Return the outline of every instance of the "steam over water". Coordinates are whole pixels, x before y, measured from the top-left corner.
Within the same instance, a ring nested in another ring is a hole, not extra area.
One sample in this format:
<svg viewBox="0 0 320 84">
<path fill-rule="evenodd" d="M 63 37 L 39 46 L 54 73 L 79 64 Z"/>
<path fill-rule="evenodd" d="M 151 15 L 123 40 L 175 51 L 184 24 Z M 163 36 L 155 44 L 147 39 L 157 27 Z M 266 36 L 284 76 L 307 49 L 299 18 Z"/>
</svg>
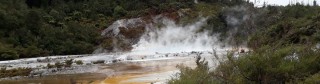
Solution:
<svg viewBox="0 0 320 84">
<path fill-rule="evenodd" d="M 117 53 L 96 54 L 88 55 L 60 56 L 32 58 L 0 62 L 0 66 L 11 66 L 11 68 L 26 67 L 31 67 L 33 70 L 31 75 L 33 74 L 41 76 L 44 75 L 43 79 L 35 78 L 35 80 L 31 79 L 25 79 L 22 81 L 13 80 L 16 82 L 31 83 L 40 83 L 48 81 L 52 82 L 57 80 L 61 81 L 62 80 L 69 82 L 68 79 L 79 78 L 79 74 L 88 73 L 95 73 L 99 74 L 106 78 L 104 81 L 97 80 L 97 83 L 115 84 L 108 82 L 116 81 L 132 83 L 137 83 L 156 82 L 161 84 L 164 83 L 174 75 L 179 72 L 175 65 L 179 64 L 183 64 L 189 67 L 196 67 L 195 56 L 200 56 L 208 61 L 208 65 L 212 70 L 225 58 L 213 56 L 210 52 L 214 49 L 220 53 L 224 53 L 224 48 L 220 48 L 216 36 L 212 36 L 206 30 L 202 31 L 202 26 L 206 25 L 206 19 L 203 18 L 193 23 L 185 25 L 176 24 L 174 21 L 160 17 L 162 19 L 156 18 L 153 22 L 148 24 L 140 19 L 139 18 L 124 20 L 119 20 L 105 30 L 102 35 L 107 36 L 123 37 L 121 33 L 121 28 L 128 29 L 137 26 L 146 26 L 146 30 L 137 43 L 131 47 L 134 48 L 128 53 L 121 52 Z M 64 68 L 58 71 L 56 68 L 48 69 L 42 67 L 52 63 L 62 62 L 68 59 L 81 60 L 86 65 L 77 65 L 73 64 L 71 68 Z M 59 74 L 68 74 L 68 76 L 62 75 L 63 77 L 56 76 L 52 77 L 49 75 L 56 75 Z M 99 61 L 105 63 L 102 65 L 93 63 Z M 188 53 L 196 50 L 198 53 Z M 98 77 L 94 74 L 93 78 Z M 82 77 L 91 77 L 90 75 Z M 76 79 L 82 81 L 84 80 L 80 77 L 82 79 Z M 93 79 L 89 78 L 87 79 L 91 81 Z M 124 76 L 124 80 L 120 78 Z M 125 39 L 124 37 L 119 39 Z"/>
<path fill-rule="evenodd" d="M 200 33 L 201 26 L 202 26 L 206 23 L 206 19 L 204 18 L 203 18 L 198 21 L 194 23 L 186 25 L 181 25 L 177 24 L 173 21 L 172 20 L 164 19 L 159 22 L 163 24 L 163 26 L 161 27 L 157 27 L 153 25 L 147 27 L 148 31 L 143 35 L 137 44 L 133 45 L 133 49 L 131 53 L 132 54 L 140 54 L 147 55 L 145 54 L 164 53 L 178 53 L 182 52 L 203 51 L 212 51 L 213 46 L 215 45 L 216 39 L 215 37 L 208 34 L 208 32 L 202 31 Z"/>
</svg>

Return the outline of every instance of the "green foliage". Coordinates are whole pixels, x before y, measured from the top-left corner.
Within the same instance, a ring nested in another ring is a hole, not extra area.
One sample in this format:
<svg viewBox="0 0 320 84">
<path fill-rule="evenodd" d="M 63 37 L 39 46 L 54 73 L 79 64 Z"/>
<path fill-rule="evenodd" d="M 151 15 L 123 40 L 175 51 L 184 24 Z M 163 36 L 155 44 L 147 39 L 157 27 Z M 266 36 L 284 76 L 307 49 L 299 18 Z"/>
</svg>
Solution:
<svg viewBox="0 0 320 84">
<path fill-rule="evenodd" d="M 2 68 L 0 70 L 0 78 L 8 77 L 21 76 L 28 76 L 32 70 L 31 68 L 16 68 L 12 69 Z"/>
<path fill-rule="evenodd" d="M 316 12 L 320 12 L 318 7 L 295 6 L 294 6 L 288 6 L 284 8 L 278 7 L 280 13 L 281 12 L 289 12 L 287 13 L 281 13 L 269 14 L 276 16 L 280 20 L 275 20 L 274 22 L 264 23 L 265 24 L 269 24 L 269 26 L 265 25 L 266 26 L 258 26 L 262 28 L 261 29 L 250 36 L 250 39 L 248 43 L 251 48 L 258 48 L 265 45 L 274 46 L 286 45 L 291 44 L 302 44 L 311 45 L 316 43 L 319 41 L 318 36 L 320 32 L 319 31 L 319 23 L 317 20 L 319 16 Z M 303 8 L 303 12 L 304 11 L 302 16 L 298 15 L 294 15 L 298 13 L 295 12 L 301 12 L 300 8 Z M 269 12 L 274 11 L 276 10 L 270 10 L 271 11 Z M 294 14 L 292 15 L 289 14 Z"/>
<path fill-rule="evenodd" d="M 319 20 L 319 7 L 314 7 L 298 5 L 292 5 L 294 6 L 278 7 L 269 6 L 265 8 L 255 8 L 256 13 L 259 13 L 259 19 L 255 20 L 256 24 L 253 28 L 254 32 L 250 34 L 245 34 L 249 36 L 248 44 L 252 51 L 235 58 L 233 51 L 226 55 L 227 59 L 221 63 L 214 71 L 202 71 L 197 68 L 193 69 L 186 67 L 181 67 L 181 72 L 178 76 L 178 79 L 171 79 L 168 83 L 177 84 L 189 83 L 196 84 L 202 81 L 196 79 L 209 75 L 210 79 L 206 79 L 205 81 L 215 80 L 215 83 L 206 83 L 209 84 L 221 83 L 234 84 L 257 84 L 255 83 L 263 84 L 293 83 L 310 84 L 319 83 L 319 75 L 320 67 L 319 69 L 320 54 L 319 49 L 314 46 L 319 43 Z M 213 26 L 218 26 L 213 28 L 207 27 L 221 34 L 227 31 L 226 28 L 224 19 L 219 16 L 208 18 L 207 24 Z M 193 75 L 193 73 L 201 74 L 203 75 Z M 204 64 L 197 66 L 206 66 Z"/>
<path fill-rule="evenodd" d="M 78 54 L 87 54 L 93 52 L 99 44 L 103 44 L 103 40 L 100 34 L 101 30 L 107 27 L 114 21 L 120 18 L 124 18 L 139 17 L 145 15 L 154 15 L 166 12 L 172 12 L 184 8 L 193 7 L 193 0 L 172 0 L 168 1 L 150 0 L 143 1 L 139 0 L 122 1 L 110 0 L 10 0 L 8 1 L 0 1 L 0 45 L 11 45 L 8 47 L 0 47 L 0 60 L 7 60 L 21 58 L 35 57 L 40 56 L 55 55 Z"/>
<path fill-rule="evenodd" d="M 164 13 L 170 13 L 175 12 L 181 9 L 188 9 L 197 10 L 190 16 L 194 17 L 198 16 L 197 12 L 201 12 L 205 16 L 215 16 L 219 11 L 221 4 L 229 4 L 229 2 L 243 2 L 240 0 L 234 0 L 225 2 L 223 1 L 210 1 L 203 0 L 201 4 L 195 5 L 193 0 L 165 0 L 161 1 L 157 0 L 134 0 L 126 1 L 122 0 L 118 1 L 114 0 L 11 0 L 7 1 L 0 1 L 0 38 L 1 45 L 11 45 L 8 47 L 3 47 L 0 51 L 2 56 L 1 60 L 7 60 L 21 58 L 25 58 L 42 56 L 55 55 L 78 54 L 85 54 L 92 53 L 100 43 L 107 48 L 114 46 L 110 44 L 110 38 L 104 38 L 100 36 L 100 32 L 114 21 L 120 18 L 129 18 L 153 15 Z M 209 2 L 214 4 L 204 4 L 203 2 Z M 186 21 L 190 18 L 185 18 Z"/>
<path fill-rule="evenodd" d="M 78 65 L 83 65 L 83 61 L 81 60 L 77 60 L 74 62 Z"/>
<path fill-rule="evenodd" d="M 56 65 L 51 65 L 49 62 L 47 65 L 47 68 L 51 69 L 49 68 L 54 68 L 55 66 Z"/>
<path fill-rule="evenodd" d="M 104 60 L 96 60 L 98 61 L 94 61 L 91 63 L 96 64 L 102 64 L 106 61 Z"/>
<path fill-rule="evenodd" d="M 113 16 L 117 18 L 124 16 L 126 14 L 126 10 L 125 10 L 120 6 L 116 6 L 114 9 L 114 11 Z"/>
<path fill-rule="evenodd" d="M 64 64 L 65 62 L 65 65 L 63 66 L 67 67 L 71 67 L 73 63 L 73 59 L 68 59 L 70 60 L 65 60 Z"/>
<path fill-rule="evenodd" d="M 64 62 L 55 62 L 54 66 L 53 64 L 52 66 L 49 62 L 47 65 L 47 68 L 56 68 L 60 69 L 64 67 L 66 68 L 67 67 L 71 67 L 74 62 L 79 65 L 80 65 L 80 62 L 78 61 L 73 61 L 73 59 L 68 59 L 70 60 L 64 60 Z M 81 62 L 82 62 L 82 61 L 81 60 Z"/>
<path fill-rule="evenodd" d="M 319 73 L 312 75 L 306 78 L 305 81 L 299 83 L 302 84 L 316 84 L 320 83 L 320 73 Z"/>
<path fill-rule="evenodd" d="M 57 68 L 61 68 L 65 65 L 64 64 L 60 62 L 57 62 L 53 65 Z"/>
<path fill-rule="evenodd" d="M 177 78 L 174 78 L 168 81 L 168 84 L 215 84 L 219 83 L 219 82 L 212 72 L 209 72 L 209 69 L 208 64 L 205 60 L 201 60 L 201 57 L 199 56 L 196 61 L 197 67 L 194 69 L 192 69 L 188 67 L 181 65 L 176 66 L 179 68 L 181 72 L 176 75 Z"/>
<path fill-rule="evenodd" d="M 0 41 L 0 60 L 10 60 L 19 58 L 19 57 L 16 51 L 12 48 L 11 47 L 11 46 L 4 44 L 3 45 Z"/>
<path fill-rule="evenodd" d="M 265 46 L 258 49 L 252 52 L 245 54 L 239 56 L 241 57 L 234 57 L 232 52 L 226 55 L 228 59 L 220 64 L 214 71 L 209 71 L 202 67 L 207 67 L 206 63 L 197 62 L 198 67 L 194 69 L 191 69 L 187 67 L 183 67 L 180 69 L 181 73 L 178 76 L 179 79 L 173 79 L 168 83 L 175 84 L 182 84 L 190 82 L 192 84 L 198 83 L 203 81 L 199 79 L 205 79 L 204 81 L 215 81 L 211 82 L 204 83 L 206 84 L 224 83 L 239 84 L 252 84 L 252 83 L 256 84 L 267 83 L 265 84 L 274 83 L 291 83 L 295 82 L 308 83 L 317 83 L 320 81 L 318 80 L 320 68 L 319 62 L 320 60 L 320 54 L 319 49 L 314 50 L 308 46 L 291 45 L 289 46 L 283 46 L 279 48 L 269 47 L 271 46 Z M 210 77 L 210 79 L 201 78 L 203 77 Z M 193 73 L 200 74 L 195 76 Z"/>
<path fill-rule="evenodd" d="M 307 76 L 318 73 L 320 71 L 319 66 L 319 60 L 320 53 L 311 49 L 307 46 L 303 46 L 293 45 L 295 46 L 290 46 L 279 48 L 275 48 L 269 47 L 267 46 L 259 49 L 254 52 L 236 59 L 234 58 L 229 58 L 230 63 L 232 67 L 228 67 L 230 68 L 226 70 L 236 70 L 237 73 L 230 74 L 229 77 L 226 73 L 224 76 L 228 76 L 225 78 L 234 78 L 241 77 L 241 81 L 249 81 L 243 83 L 251 83 L 249 82 L 258 83 L 286 83 L 299 80 L 304 79 L 305 76 Z M 232 77 L 235 75 L 237 77 Z M 233 81 L 231 80 L 226 80 L 229 81 Z"/>
</svg>

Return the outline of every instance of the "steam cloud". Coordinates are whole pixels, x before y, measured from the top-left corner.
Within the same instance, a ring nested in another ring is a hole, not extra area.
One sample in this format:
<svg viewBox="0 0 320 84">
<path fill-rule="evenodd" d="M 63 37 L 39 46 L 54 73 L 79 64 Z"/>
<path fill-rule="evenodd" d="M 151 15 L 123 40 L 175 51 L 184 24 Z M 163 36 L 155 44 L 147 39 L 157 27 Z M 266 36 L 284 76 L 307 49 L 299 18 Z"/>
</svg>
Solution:
<svg viewBox="0 0 320 84">
<path fill-rule="evenodd" d="M 198 21 L 192 24 L 186 25 L 185 26 L 177 24 L 176 25 L 174 21 L 167 19 L 163 19 L 159 22 L 163 24 L 164 26 L 158 28 L 152 24 L 148 27 L 147 26 L 148 31 L 142 36 L 139 42 L 135 45 L 133 45 L 133 48 L 132 53 L 137 54 L 153 54 L 157 52 L 160 53 L 177 53 L 181 52 L 202 51 L 212 51 L 213 46 L 219 44 L 217 43 L 217 39 L 215 36 L 211 36 L 208 32 L 198 32 L 204 24 L 206 20 L 207 19 L 203 18 Z"/>
</svg>

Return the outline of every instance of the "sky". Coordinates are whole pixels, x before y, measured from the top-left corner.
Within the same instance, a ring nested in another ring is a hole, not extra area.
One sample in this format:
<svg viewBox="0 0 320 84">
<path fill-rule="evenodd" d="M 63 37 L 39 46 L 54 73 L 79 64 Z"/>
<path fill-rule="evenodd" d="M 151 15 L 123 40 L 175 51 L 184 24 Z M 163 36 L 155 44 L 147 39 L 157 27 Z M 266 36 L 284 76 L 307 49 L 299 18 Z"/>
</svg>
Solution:
<svg viewBox="0 0 320 84">
<path fill-rule="evenodd" d="M 296 2 L 296 1 L 301 3 L 302 2 L 306 4 L 309 3 L 311 5 L 313 5 L 313 1 L 315 0 L 250 0 L 251 2 L 255 2 L 256 1 L 255 5 L 258 6 L 260 5 L 261 7 L 263 5 L 264 1 L 268 4 L 275 5 L 284 5 L 282 6 L 288 5 L 290 1 L 295 2 Z M 316 0 L 318 5 L 319 3 L 320 5 L 320 0 Z"/>
</svg>

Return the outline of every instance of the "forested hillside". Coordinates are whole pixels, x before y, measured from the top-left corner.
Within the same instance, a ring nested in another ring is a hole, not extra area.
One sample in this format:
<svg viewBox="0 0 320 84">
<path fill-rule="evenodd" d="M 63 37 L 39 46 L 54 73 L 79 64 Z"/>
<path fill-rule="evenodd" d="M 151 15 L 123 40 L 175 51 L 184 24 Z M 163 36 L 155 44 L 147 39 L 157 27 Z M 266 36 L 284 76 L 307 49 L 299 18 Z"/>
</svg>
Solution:
<svg viewBox="0 0 320 84">
<path fill-rule="evenodd" d="M 159 14 L 163 12 L 170 12 L 181 8 L 192 7 L 193 5 L 193 1 L 179 0 L 162 1 L 156 0 L 129 0 L 131 1 L 124 0 L 120 1 L 112 0 L 2 0 L 0 3 L 0 49 L 0 60 L 5 60 L 21 58 L 35 57 L 39 56 L 58 55 L 81 54 L 90 54 L 97 46 L 103 39 L 100 35 L 102 30 L 110 25 L 115 20 L 123 18 L 128 18 Z"/>
<path fill-rule="evenodd" d="M 118 1 L 112 0 L 5 0 L 0 2 L 0 38 L 0 60 L 6 60 L 41 56 L 56 55 L 83 54 L 90 54 L 96 49 L 98 45 L 105 41 L 103 40 L 108 40 L 100 35 L 102 30 L 110 25 L 114 21 L 125 18 L 145 17 L 165 13 L 175 12 L 178 10 L 186 8 L 194 8 L 195 4 L 195 0 L 166 0 L 162 1 L 156 0 L 129 0 L 131 1 L 123 0 Z M 214 0 L 198 0 L 201 2 L 205 2 L 208 4 L 203 6 L 198 5 L 198 8 L 205 9 L 204 7 L 211 5 L 217 5 L 230 6 L 245 3 L 241 0 L 224 1 Z M 198 15 L 197 9 L 193 13 Z"/>
</svg>

